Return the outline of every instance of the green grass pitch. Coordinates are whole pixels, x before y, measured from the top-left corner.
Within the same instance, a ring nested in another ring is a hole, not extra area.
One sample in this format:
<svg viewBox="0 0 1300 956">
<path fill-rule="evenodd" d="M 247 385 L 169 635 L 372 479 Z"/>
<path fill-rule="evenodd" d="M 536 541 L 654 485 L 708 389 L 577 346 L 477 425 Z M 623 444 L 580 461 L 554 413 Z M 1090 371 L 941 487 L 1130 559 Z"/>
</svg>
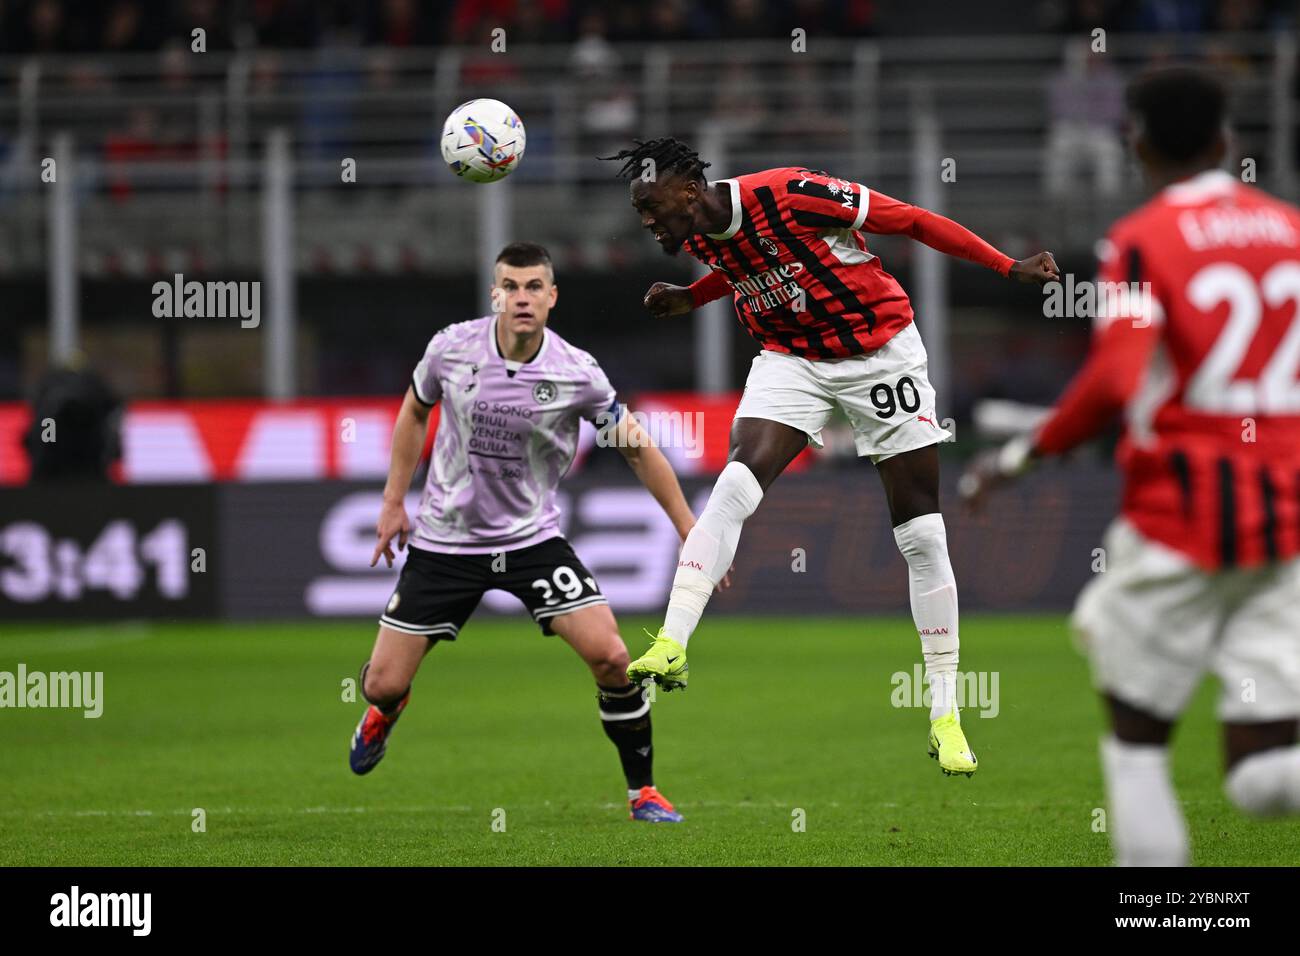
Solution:
<svg viewBox="0 0 1300 956">
<path fill-rule="evenodd" d="M 999 714 L 989 719 L 967 710 L 964 725 L 982 764 L 974 779 L 944 777 L 926 754 L 927 712 L 893 706 L 891 674 L 911 672 L 920 648 L 907 618 L 707 618 L 691 647 L 691 690 L 660 696 L 654 711 L 657 783 L 688 819 L 680 826 L 630 823 L 615 752 L 599 728 L 592 679 L 559 639 L 543 638 L 527 619 L 476 618 L 455 643 L 430 653 L 383 763 L 366 778 L 347 770 L 347 743 L 363 706 L 341 701 L 343 680 L 354 677 L 374 638 L 371 623 L 42 625 L 0 627 L 0 670 L 104 671 L 104 713 L 98 720 L 67 710 L 0 710 L 5 799 L 0 804 L 0 863 L 35 865 L 217 865 L 392 864 L 553 865 L 1103 865 L 1109 861 L 1107 838 L 1093 827 L 1103 801 L 1097 754 L 1100 709 L 1060 616 L 964 617 L 962 670 L 998 672 Z M 1248 821 L 1235 813 L 1222 794 L 1212 686 L 1205 686 L 1175 740 L 1174 768 L 1199 864 L 1290 865 L 1300 823 Z M 620 622 L 636 653 L 644 619 Z M 206 813 L 206 833 L 192 829 L 195 808 Z"/>
</svg>

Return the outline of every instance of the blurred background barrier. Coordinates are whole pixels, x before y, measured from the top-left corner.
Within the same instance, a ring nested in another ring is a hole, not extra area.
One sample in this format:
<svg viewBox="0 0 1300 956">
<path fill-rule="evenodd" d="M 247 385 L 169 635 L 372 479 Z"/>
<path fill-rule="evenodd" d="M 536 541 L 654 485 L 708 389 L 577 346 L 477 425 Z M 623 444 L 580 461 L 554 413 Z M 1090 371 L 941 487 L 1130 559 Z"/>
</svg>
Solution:
<svg viewBox="0 0 1300 956">
<path fill-rule="evenodd" d="M 132 401 L 113 418 L 114 448 L 122 457 L 106 470 L 115 481 L 130 484 L 181 482 L 246 482 L 369 479 L 382 483 L 388 472 L 392 427 L 402 399 L 356 397 L 273 402 L 253 400 Z M 725 467 L 732 416 L 741 394 L 708 395 L 686 392 L 645 392 L 631 397 L 628 408 L 681 475 L 713 475 Z M 43 412 L 24 403 L 0 403 L 0 446 L 14 450 L 0 460 L 0 485 L 21 485 L 34 478 L 31 450 L 62 449 L 79 440 L 66 415 L 58 418 L 65 430 L 63 439 L 42 441 Z M 597 441 L 594 425 L 583 420 L 571 475 L 582 472 Z M 829 428 L 825 440 L 832 454 L 852 457 L 852 436 L 841 422 Z M 437 427 L 439 408 L 432 409 L 424 453 L 426 459 Z M 805 470 L 814 458 L 806 452 L 787 469 L 792 473 Z"/>
<path fill-rule="evenodd" d="M 78 495 L 76 487 L 0 489 L 0 618 L 170 618 L 220 615 L 227 618 L 374 617 L 390 596 L 399 569 L 369 568 L 381 491 L 376 483 L 335 482 L 116 487 Z M 872 467 L 865 465 L 832 474 L 810 474 L 777 483 L 745 530 L 746 545 L 731 589 L 710 603 L 711 613 L 906 613 L 906 567 L 898 554 Z M 1062 609 L 1098 566 L 1097 542 L 1111 513 L 1117 481 L 1108 468 L 1094 466 L 1046 469 L 976 519 L 950 510 L 946 522 L 964 610 Z M 641 485 L 581 477 L 568 481 L 560 493 L 564 531 L 619 613 L 652 613 L 663 609 L 680 541 Z M 505 592 L 491 592 L 483 603 L 488 612 L 512 613 L 519 603 Z M 704 479 L 686 479 L 687 499 L 701 508 L 711 485 Z M 406 505 L 414 517 L 419 496 L 412 492 Z"/>
<path fill-rule="evenodd" d="M 445 325 L 485 313 L 494 245 L 514 238 L 548 245 L 561 289 L 552 328 L 595 355 L 632 408 L 677 423 L 665 450 L 696 496 L 722 464 L 735 400 L 756 349 L 723 301 L 686 318 L 651 321 L 640 302 L 652 281 L 688 282 L 699 269 L 686 255 L 667 260 L 643 231 L 606 156 L 634 139 L 673 134 L 698 147 L 715 179 L 779 164 L 819 167 L 953 217 L 1017 258 L 1048 248 L 1075 279 L 1091 278 L 1104 232 L 1145 195 L 1125 146 L 1123 85 L 1143 69 L 1175 62 L 1205 64 L 1223 77 L 1231 97 L 1231 172 L 1291 200 L 1300 199 L 1300 77 L 1295 0 L 988 0 L 975 5 L 925 0 L 660 0 L 654 4 L 571 0 L 111 0 L 21 0 L 0 4 L 0 567 L 5 615 L 372 614 L 392 575 L 363 569 L 393 414 L 430 337 Z M 948 475 L 993 430 L 1027 423 L 1079 366 L 1090 335 L 1087 317 L 1048 318 L 1042 292 L 942 256 L 904 237 L 869 237 L 870 248 L 909 291 L 930 356 L 940 418 L 957 437 L 941 449 Z M 877 478 L 854 455 L 844 421 L 826 428 L 827 451 L 802 455 L 745 532 L 749 572 L 717 607 L 806 611 L 902 611 L 903 568 L 885 525 Z M 964 608 L 1065 607 L 1087 570 L 1116 485 L 1100 468 L 1072 476 L 1051 469 L 998 509 L 1006 524 L 948 515 Z M 610 500 L 657 521 L 618 455 L 597 448 L 587 429 L 566 487 L 581 545 L 621 610 L 658 610 L 675 548 L 657 526 L 609 528 Z M 454 178 L 437 155 L 443 117 L 475 96 L 506 100 L 527 124 L 528 152 L 509 180 L 481 187 Z M 167 307 L 167 289 L 200 281 L 257 310 L 186 316 Z M 208 552 L 209 569 L 174 582 L 180 556 L 213 540 L 246 550 Z M 979 557 L 1013 549 L 1035 558 L 1010 565 Z M 792 547 L 808 547 L 808 572 L 791 574 Z M 1004 565 L 1034 570 L 1024 581 L 997 579 Z M 345 537 L 326 536 L 343 507 Z"/>
</svg>

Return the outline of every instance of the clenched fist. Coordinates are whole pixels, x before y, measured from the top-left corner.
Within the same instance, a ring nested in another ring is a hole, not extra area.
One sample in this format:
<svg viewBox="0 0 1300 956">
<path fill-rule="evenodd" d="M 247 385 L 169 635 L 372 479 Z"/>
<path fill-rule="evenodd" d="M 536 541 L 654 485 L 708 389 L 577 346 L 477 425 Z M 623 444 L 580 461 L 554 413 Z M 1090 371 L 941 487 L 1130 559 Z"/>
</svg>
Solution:
<svg viewBox="0 0 1300 956">
<path fill-rule="evenodd" d="M 644 298 L 643 303 L 653 316 L 657 318 L 683 314 L 692 311 L 694 307 L 692 295 L 689 288 L 656 281 L 650 288 Z"/>
<path fill-rule="evenodd" d="M 1058 267 L 1051 252 L 1042 252 L 1034 256 L 1015 262 L 1008 273 L 1010 277 L 1026 283 L 1037 283 L 1042 285 L 1052 281 L 1060 281 L 1061 277 Z"/>
</svg>

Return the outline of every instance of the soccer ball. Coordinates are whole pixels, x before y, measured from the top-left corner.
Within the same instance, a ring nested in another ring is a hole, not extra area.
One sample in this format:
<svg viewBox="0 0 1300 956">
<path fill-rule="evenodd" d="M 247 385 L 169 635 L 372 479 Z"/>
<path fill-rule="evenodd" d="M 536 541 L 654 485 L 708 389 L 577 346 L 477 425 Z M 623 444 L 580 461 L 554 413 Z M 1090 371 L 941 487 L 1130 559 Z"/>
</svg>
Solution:
<svg viewBox="0 0 1300 956">
<path fill-rule="evenodd" d="M 454 173 L 461 178 L 480 183 L 494 182 L 503 178 L 516 168 L 525 151 L 526 137 L 524 126 L 513 110 L 498 100 L 485 98 L 468 101 L 455 108 L 445 121 L 441 144 L 442 156 Z"/>
</svg>

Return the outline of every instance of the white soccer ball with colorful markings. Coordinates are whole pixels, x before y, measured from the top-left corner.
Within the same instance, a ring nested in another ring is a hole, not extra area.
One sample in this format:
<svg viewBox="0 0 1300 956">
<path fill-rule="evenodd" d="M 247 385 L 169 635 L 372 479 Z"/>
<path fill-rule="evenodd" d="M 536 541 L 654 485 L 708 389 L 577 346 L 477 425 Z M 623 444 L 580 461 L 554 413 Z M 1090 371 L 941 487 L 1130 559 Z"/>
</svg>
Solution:
<svg viewBox="0 0 1300 956">
<path fill-rule="evenodd" d="M 499 100 L 485 98 L 468 101 L 455 108 L 445 121 L 441 144 L 442 156 L 454 173 L 461 178 L 480 183 L 494 182 L 505 177 L 517 167 L 525 152 L 526 138 L 524 126 L 515 112 Z"/>
</svg>

